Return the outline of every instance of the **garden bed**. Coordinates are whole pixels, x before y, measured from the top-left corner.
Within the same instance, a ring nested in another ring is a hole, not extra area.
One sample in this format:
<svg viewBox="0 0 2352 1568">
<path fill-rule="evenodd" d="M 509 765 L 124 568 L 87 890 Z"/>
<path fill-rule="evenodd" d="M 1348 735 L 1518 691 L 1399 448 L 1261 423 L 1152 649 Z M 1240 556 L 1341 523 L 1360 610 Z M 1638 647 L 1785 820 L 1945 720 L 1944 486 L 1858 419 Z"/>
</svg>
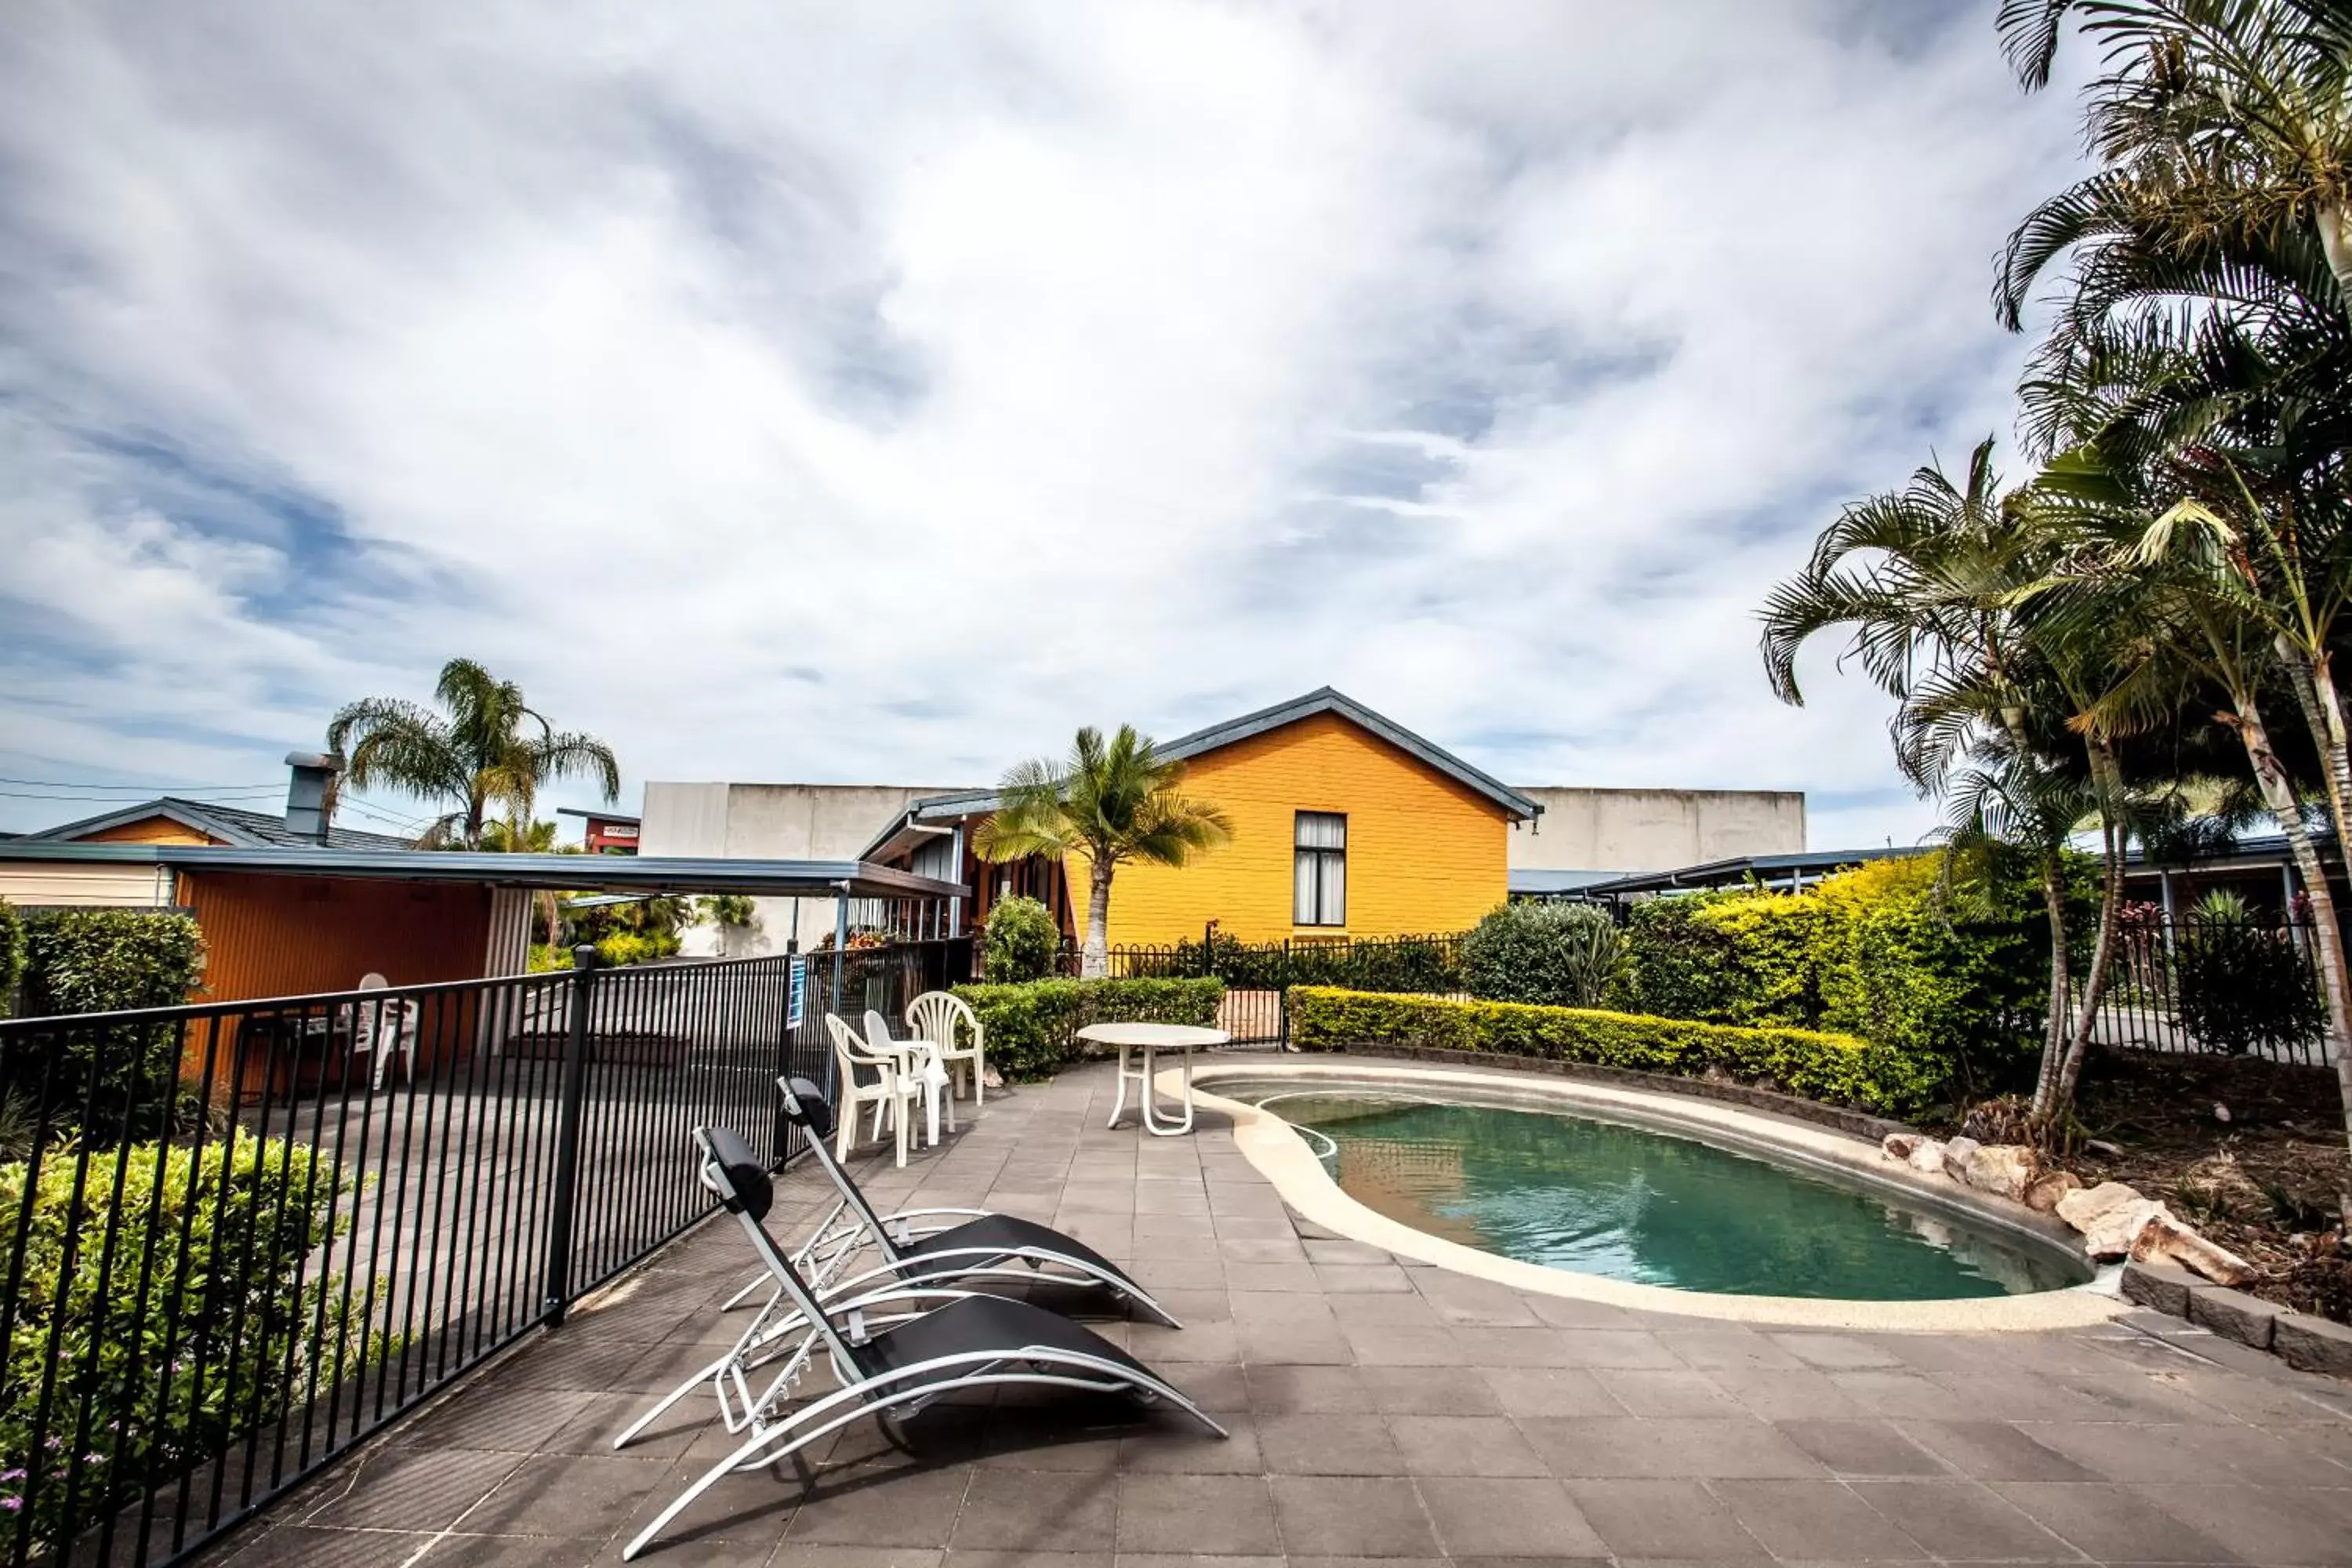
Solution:
<svg viewBox="0 0 2352 1568">
<path fill-rule="evenodd" d="M 2336 1080 L 2331 1069 L 2273 1063 L 2257 1058 L 2113 1053 L 2094 1059 L 2084 1076 L 2077 1111 L 2086 1137 L 2118 1146 L 2119 1156 L 2077 1145 L 2065 1163 L 2084 1182 L 2122 1181 L 2167 1204 L 2183 1219 L 2263 1271 L 2243 1289 L 2297 1310 L 2352 1322 L 2352 1253 L 2340 1228 L 2339 1195 L 2352 1189 L 2352 1171 Z"/>
</svg>

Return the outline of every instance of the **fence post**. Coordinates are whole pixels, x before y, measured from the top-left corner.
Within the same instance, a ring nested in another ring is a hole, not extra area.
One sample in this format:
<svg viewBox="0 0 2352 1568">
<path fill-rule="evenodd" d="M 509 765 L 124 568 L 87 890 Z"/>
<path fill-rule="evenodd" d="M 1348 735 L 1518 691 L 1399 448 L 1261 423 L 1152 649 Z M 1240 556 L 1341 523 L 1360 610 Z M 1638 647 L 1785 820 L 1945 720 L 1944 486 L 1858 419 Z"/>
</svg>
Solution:
<svg viewBox="0 0 2352 1568">
<path fill-rule="evenodd" d="M 1208 977 L 1215 973 L 1213 959 L 1213 938 L 1216 923 L 1213 919 L 1204 922 L 1203 940 L 1202 947 L 1202 958 L 1201 977 Z"/>
<path fill-rule="evenodd" d="M 583 945 L 573 949 L 574 965 L 566 1044 L 560 1082 L 559 1118 L 545 1274 L 548 1282 L 544 1321 L 551 1329 L 562 1323 L 571 1298 L 572 1234 L 584 1093 L 587 1041 L 596 966 L 601 955 L 593 946 Z"/>
</svg>

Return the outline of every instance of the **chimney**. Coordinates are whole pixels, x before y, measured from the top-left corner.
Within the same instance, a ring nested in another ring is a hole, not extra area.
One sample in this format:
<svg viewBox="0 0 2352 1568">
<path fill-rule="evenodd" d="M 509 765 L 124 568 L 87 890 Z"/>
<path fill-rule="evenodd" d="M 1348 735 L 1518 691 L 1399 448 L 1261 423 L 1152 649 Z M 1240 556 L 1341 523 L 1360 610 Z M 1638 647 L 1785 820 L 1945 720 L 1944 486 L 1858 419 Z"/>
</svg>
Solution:
<svg viewBox="0 0 2352 1568">
<path fill-rule="evenodd" d="M 328 797 L 330 783 L 341 770 L 341 760 L 332 755 L 290 752 L 283 759 L 291 771 L 284 818 L 289 831 L 309 841 L 323 844 L 327 841 L 331 809 Z"/>
</svg>

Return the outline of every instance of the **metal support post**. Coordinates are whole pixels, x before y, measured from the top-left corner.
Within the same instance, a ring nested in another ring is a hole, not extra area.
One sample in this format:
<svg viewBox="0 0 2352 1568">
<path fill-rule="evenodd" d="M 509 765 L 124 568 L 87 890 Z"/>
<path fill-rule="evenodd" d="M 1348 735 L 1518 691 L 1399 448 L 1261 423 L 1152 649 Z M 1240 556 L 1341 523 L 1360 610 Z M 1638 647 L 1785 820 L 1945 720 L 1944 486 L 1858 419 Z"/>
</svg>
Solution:
<svg viewBox="0 0 2352 1568">
<path fill-rule="evenodd" d="M 582 945 L 573 950 L 574 966 L 570 1000 L 569 1026 L 560 1082 L 556 1162 L 551 1191 L 551 1209 L 545 1269 L 547 1284 L 543 1321 L 551 1328 L 562 1324 L 572 1299 L 572 1258 L 585 1078 L 584 1070 L 596 969 L 601 955 L 593 945 Z"/>
</svg>

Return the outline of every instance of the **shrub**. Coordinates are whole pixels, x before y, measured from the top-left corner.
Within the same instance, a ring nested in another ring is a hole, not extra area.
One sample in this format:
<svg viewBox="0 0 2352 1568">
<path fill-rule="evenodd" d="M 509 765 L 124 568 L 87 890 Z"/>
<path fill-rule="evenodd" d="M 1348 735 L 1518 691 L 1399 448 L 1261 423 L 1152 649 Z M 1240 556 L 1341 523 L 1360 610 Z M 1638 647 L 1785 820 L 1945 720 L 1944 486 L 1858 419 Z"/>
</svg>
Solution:
<svg viewBox="0 0 2352 1568">
<path fill-rule="evenodd" d="M 1087 981 L 1050 979 L 1007 984 L 993 984 L 958 985 L 953 992 L 971 1005 L 984 1030 L 986 1060 L 1010 1080 L 1048 1077 L 1077 1056 L 1076 1030 L 1096 1022 L 1144 1021 L 1213 1026 L 1224 992 L 1223 982 L 1212 978 L 1126 978 Z"/>
<path fill-rule="evenodd" d="M 75 1202 L 78 1157 L 52 1157 L 41 1164 L 28 1214 L 24 1271 L 0 1377 L 0 1519 L 12 1527 L 29 1503 L 35 1556 L 65 1523 L 68 1461 L 80 1457 L 77 1514 L 84 1521 L 219 1453 L 244 1432 L 268 1422 L 313 1384 L 356 1372 L 389 1347 L 362 1334 L 366 1291 L 346 1307 L 339 1278 L 304 1276 L 306 1259 L 343 1228 L 337 1205 L 349 1185 L 332 1161 L 297 1143 L 242 1137 L 202 1151 L 140 1143 L 92 1157 Z M 0 1164 L 0 1215 L 26 1215 L 26 1163 Z M 44 1442 L 34 1441 L 45 1382 L 50 1405 Z M 174 1288 L 187 1292 L 175 1311 L 169 1308 Z"/>
<path fill-rule="evenodd" d="M 163 1007 L 184 1004 L 201 978 L 205 954 L 194 918 L 176 913 L 121 910 L 62 910 L 38 912 L 25 920 L 24 1000 L 28 1016 L 58 1016 Z M 23 1085 L 32 1098 L 47 1101 L 52 1133 L 72 1133 L 99 1145 L 164 1131 L 177 1117 L 181 1032 L 175 1024 L 60 1026 L 0 1042 L 0 1084 Z"/>
<path fill-rule="evenodd" d="M 16 991 L 25 965 L 25 934 L 22 921 L 14 908 L 5 900 L 0 900 L 0 1018 L 5 1018 L 13 1009 Z"/>
<path fill-rule="evenodd" d="M 1904 1114 L 1931 1100 L 1943 1085 L 1930 1062 L 1852 1036 L 1785 1027 L 1744 1027 L 1560 1006 L 1381 994 L 1302 986 L 1288 994 L 1291 1043 L 1301 1050 L 1337 1050 L 1367 1044 L 1392 1044 L 1533 1058 L 1683 1076 L 1719 1073 L 1744 1083 L 1769 1086 L 1806 1098 L 1893 1114 Z"/>
<path fill-rule="evenodd" d="M 1808 1028 L 1855 1034 L 1885 1046 L 1934 1057 L 1942 1066 L 1923 1070 L 1987 1092 L 2030 1066 L 2049 973 L 2035 890 L 1979 871 L 1964 885 L 1947 889 L 1936 857 L 1910 857 L 1872 861 L 1797 895 L 1746 890 L 1655 900 L 1634 907 L 1626 928 L 1628 960 L 1613 999 L 1631 1012 L 1722 1024 Z"/>
<path fill-rule="evenodd" d="M 1578 1006 L 1598 1005 L 1619 958 L 1621 941 L 1609 913 L 1592 906 L 1542 902 L 1508 903 L 1488 913 L 1461 942 L 1461 973 L 1465 988 L 1480 998 Z"/>
<path fill-rule="evenodd" d="M 615 931 L 598 940 L 594 944 L 604 963 L 609 966 L 625 966 L 675 955 L 680 949 L 680 937 L 673 931 L 650 930 L 642 931 Z"/>
<path fill-rule="evenodd" d="M 1281 990 L 1294 984 L 1319 984 L 1375 991 L 1448 993 L 1463 989 L 1458 937 L 1431 934 L 1372 939 L 1302 940 L 1251 943 L 1218 931 L 1204 943 L 1185 940 L 1163 949 L 1115 950 L 1114 956 L 1125 973 L 1168 977 L 1216 976 L 1233 990 Z"/>
<path fill-rule="evenodd" d="M 2204 1047 L 2237 1054 L 2314 1044 L 2321 1037 L 2326 1013 L 2310 963 L 2287 933 L 2229 919 L 2200 920 L 2177 936 L 2174 958 L 2178 1012 L 2185 1030 Z"/>
<path fill-rule="evenodd" d="M 984 929 L 983 974 L 992 984 L 1017 984 L 1046 978 L 1053 973 L 1061 946 L 1061 931 L 1045 904 L 1035 899 L 1016 895 L 999 900 L 990 910 Z"/>
</svg>

